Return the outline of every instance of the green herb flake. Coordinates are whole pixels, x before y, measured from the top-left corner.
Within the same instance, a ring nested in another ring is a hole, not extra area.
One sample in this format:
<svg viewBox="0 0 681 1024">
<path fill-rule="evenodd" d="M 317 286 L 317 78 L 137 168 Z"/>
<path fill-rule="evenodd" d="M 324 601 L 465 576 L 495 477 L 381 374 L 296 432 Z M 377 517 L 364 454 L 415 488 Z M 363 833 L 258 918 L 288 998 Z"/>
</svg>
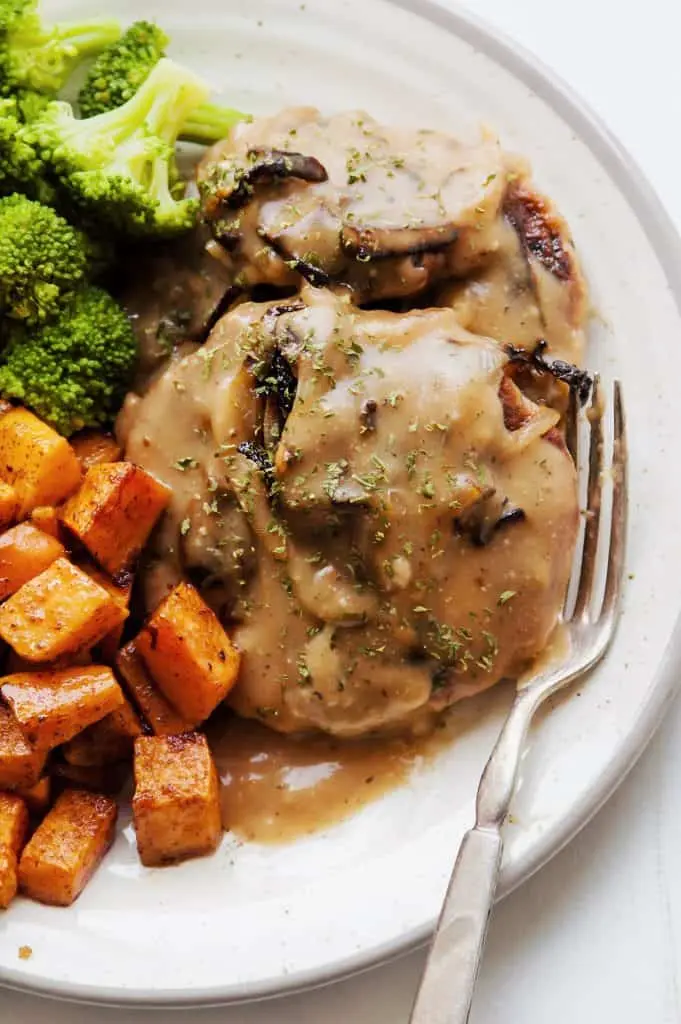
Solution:
<svg viewBox="0 0 681 1024">
<path fill-rule="evenodd" d="M 173 468 L 174 468 L 180 471 L 192 470 L 198 468 L 198 464 L 197 460 L 191 457 L 182 457 L 173 464 Z"/>
</svg>

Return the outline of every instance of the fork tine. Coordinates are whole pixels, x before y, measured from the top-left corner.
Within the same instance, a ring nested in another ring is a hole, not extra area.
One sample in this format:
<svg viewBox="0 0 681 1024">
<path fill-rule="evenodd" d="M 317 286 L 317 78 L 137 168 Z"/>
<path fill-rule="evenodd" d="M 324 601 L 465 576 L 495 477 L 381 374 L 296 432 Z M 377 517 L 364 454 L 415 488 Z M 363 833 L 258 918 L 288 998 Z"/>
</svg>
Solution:
<svg viewBox="0 0 681 1024">
<path fill-rule="evenodd" d="M 628 481 L 627 466 L 628 460 L 625 413 L 620 381 L 614 381 L 614 441 L 612 473 L 613 477 L 613 491 L 610 538 L 606 582 L 600 620 L 609 623 L 617 614 L 623 579 L 628 507 Z"/>
<path fill-rule="evenodd" d="M 566 422 L 565 426 L 566 434 L 566 444 L 574 462 L 575 466 L 579 466 L 579 401 L 575 389 L 571 389 L 569 395 L 569 403 L 566 415 Z"/>
<path fill-rule="evenodd" d="M 586 520 L 579 582 L 573 614 L 573 618 L 588 618 L 597 564 L 597 553 L 601 506 L 604 452 L 603 437 L 603 412 L 600 399 L 600 380 L 597 374 L 594 379 L 591 406 L 589 412 L 590 433 L 589 454 L 589 470 L 587 494 Z"/>
</svg>

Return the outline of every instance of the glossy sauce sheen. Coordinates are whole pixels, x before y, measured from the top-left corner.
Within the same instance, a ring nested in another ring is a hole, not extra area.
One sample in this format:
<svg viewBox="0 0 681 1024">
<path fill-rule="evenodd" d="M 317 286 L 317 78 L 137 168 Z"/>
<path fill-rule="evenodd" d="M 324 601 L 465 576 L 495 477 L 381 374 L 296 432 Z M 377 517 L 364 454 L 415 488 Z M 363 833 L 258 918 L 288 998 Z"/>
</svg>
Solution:
<svg viewBox="0 0 681 1024">
<path fill-rule="evenodd" d="M 434 757 L 474 725 L 483 712 L 480 698 L 474 698 L 446 711 L 439 717 L 436 728 L 420 736 L 372 738 L 348 741 L 321 735 L 296 738 L 277 733 L 256 722 L 236 717 L 220 717 L 209 726 L 209 739 L 221 780 L 221 799 L 224 828 L 241 839 L 268 844 L 282 843 L 332 827 L 407 780 L 412 773 L 426 767 Z M 512 697 L 512 687 L 502 686 L 492 695 L 485 695 L 484 714 L 505 709 Z"/>
</svg>

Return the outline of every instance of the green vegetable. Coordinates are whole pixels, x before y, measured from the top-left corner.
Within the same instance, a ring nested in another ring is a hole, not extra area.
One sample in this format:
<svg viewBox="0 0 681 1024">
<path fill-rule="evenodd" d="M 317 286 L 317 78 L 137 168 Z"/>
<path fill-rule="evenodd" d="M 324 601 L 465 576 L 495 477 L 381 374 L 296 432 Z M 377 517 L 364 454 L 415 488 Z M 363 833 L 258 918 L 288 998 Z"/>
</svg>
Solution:
<svg viewBox="0 0 681 1024">
<path fill-rule="evenodd" d="M 0 0 L 0 93 L 8 95 L 19 89 L 28 89 L 53 95 L 60 90 L 76 66 L 87 56 L 97 53 L 120 37 L 120 24 L 114 20 L 48 24 L 43 22 L 38 11 L 38 0 Z"/>
<path fill-rule="evenodd" d="M 158 26 L 146 21 L 138 21 L 131 25 L 122 36 L 103 51 L 94 63 L 79 94 L 78 100 L 81 113 L 84 117 L 91 117 L 116 108 L 131 99 L 154 67 L 165 55 L 168 37 Z M 186 140 L 210 144 L 224 137 L 232 126 L 246 116 L 237 111 L 211 103 L 205 102 L 190 113 L 178 136 Z"/>
<path fill-rule="evenodd" d="M 43 115 L 24 128 L 23 137 L 36 151 L 80 214 L 122 232 L 153 237 L 167 237 L 189 231 L 196 222 L 198 203 L 195 198 L 183 198 L 184 184 L 180 179 L 175 160 L 175 144 L 179 130 L 190 113 L 207 98 L 208 86 L 190 71 L 167 59 L 162 59 L 155 66 L 139 90 L 123 106 L 87 119 L 77 119 L 69 104 L 56 101 L 50 103 Z"/>
<path fill-rule="evenodd" d="M 14 98 L 0 98 L 0 195 L 5 195 L 15 192 L 22 192 L 49 204 L 55 200 L 55 189 L 44 177 L 44 163 L 34 147 L 24 136 L 23 119 L 18 100 Z"/>
<path fill-rule="evenodd" d="M 110 295 L 98 287 L 90 286 L 77 291 L 56 319 L 32 330 L 18 324 L 10 326 L 8 343 L 0 363 L 0 393 L 21 401 L 67 437 L 79 429 L 108 424 L 118 409 L 128 387 L 135 364 L 137 351 L 135 338 L 126 314 Z"/>
<path fill-rule="evenodd" d="M 89 246 L 85 237 L 52 209 L 17 193 L 0 199 L 0 309 L 5 315 L 31 324 L 40 322 L 57 315 L 70 294 L 83 283 L 88 272 L 90 260 Z"/>
</svg>

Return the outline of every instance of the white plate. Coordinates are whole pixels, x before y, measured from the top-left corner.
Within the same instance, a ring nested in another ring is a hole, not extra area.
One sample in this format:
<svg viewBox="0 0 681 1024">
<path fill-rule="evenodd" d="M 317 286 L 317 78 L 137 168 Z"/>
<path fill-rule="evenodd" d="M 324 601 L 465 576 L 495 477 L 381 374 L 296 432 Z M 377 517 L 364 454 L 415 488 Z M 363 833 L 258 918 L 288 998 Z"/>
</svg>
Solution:
<svg viewBox="0 0 681 1024">
<path fill-rule="evenodd" d="M 210 77 L 223 96 L 245 109 L 261 113 L 287 103 L 313 102 L 329 110 L 361 105 L 380 118 L 450 128 L 482 119 L 497 127 L 505 144 L 531 157 L 539 183 L 559 202 L 571 225 L 590 278 L 598 318 L 593 324 L 589 362 L 607 377 L 623 377 L 631 432 L 632 502 L 629 571 L 622 625 L 609 659 L 573 698 L 560 702 L 535 730 L 508 831 L 501 892 L 508 892 L 557 851 L 597 809 L 641 752 L 674 693 L 681 648 L 676 622 L 681 604 L 680 476 L 677 470 L 678 351 L 681 321 L 674 294 L 681 296 L 681 258 L 678 240 L 655 196 L 603 128 L 538 64 L 466 15 L 450 13 L 429 0 L 306 0 L 198 0 L 192 8 L 163 0 L 109 0 L 106 8 L 126 19 L 155 16 L 173 35 L 175 54 Z M 211 1003 L 260 997 L 323 982 L 383 960 L 426 939 L 438 910 L 459 838 L 472 819 L 475 785 L 503 713 L 505 695 L 501 690 L 482 703 L 481 720 L 408 784 L 328 832 L 279 848 L 239 845 L 227 837 L 216 857 L 154 872 L 139 867 L 128 822 L 93 882 L 71 910 L 51 909 L 19 899 L 0 921 L 0 980 L 19 988 L 92 1001 L 149 1004 Z M 49 13 L 89 14 L 102 8 L 89 0 L 66 3 L 48 2 Z M 22 944 L 34 949 L 28 961 L 17 958 Z"/>
</svg>

